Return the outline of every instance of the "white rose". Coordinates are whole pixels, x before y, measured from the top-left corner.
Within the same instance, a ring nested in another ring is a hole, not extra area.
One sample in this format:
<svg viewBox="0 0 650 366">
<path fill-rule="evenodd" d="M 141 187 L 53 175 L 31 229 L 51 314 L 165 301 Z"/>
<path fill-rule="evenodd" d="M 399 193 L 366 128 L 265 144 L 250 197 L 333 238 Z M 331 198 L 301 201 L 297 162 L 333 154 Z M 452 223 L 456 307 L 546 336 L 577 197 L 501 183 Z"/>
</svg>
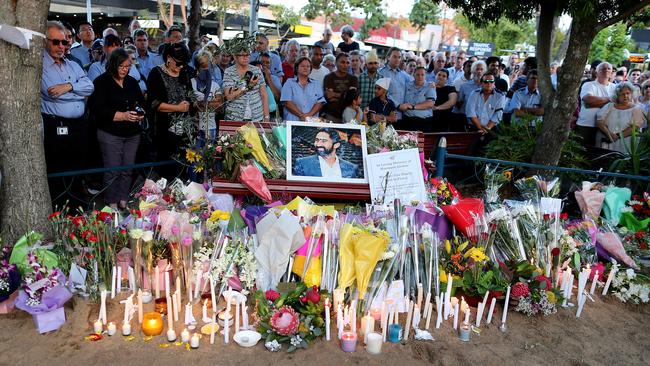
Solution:
<svg viewBox="0 0 650 366">
<path fill-rule="evenodd" d="M 134 239 L 138 240 L 138 239 L 142 238 L 143 234 L 143 230 L 141 229 L 133 229 L 129 231 L 129 236 Z"/>
<path fill-rule="evenodd" d="M 147 230 L 148 231 L 144 231 L 144 232 L 142 235 L 142 240 L 146 242 L 153 240 L 153 231 Z"/>
</svg>

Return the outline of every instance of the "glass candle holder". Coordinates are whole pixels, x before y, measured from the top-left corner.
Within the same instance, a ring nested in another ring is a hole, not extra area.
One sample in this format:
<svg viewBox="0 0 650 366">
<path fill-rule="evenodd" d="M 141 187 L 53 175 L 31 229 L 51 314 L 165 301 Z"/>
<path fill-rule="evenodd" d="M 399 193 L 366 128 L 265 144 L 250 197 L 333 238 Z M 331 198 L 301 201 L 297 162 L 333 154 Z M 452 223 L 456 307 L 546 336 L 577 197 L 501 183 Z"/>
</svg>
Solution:
<svg viewBox="0 0 650 366">
<path fill-rule="evenodd" d="M 388 338 L 389 342 L 394 343 L 399 343 L 402 337 L 402 326 L 398 324 L 391 324 L 388 329 Z"/>
<path fill-rule="evenodd" d="M 357 340 L 357 336 L 355 333 L 347 331 L 342 334 L 341 341 L 341 346 L 343 351 L 346 352 L 355 352 L 356 348 Z"/>
<path fill-rule="evenodd" d="M 162 297 L 162 298 L 155 299 L 155 311 L 160 314 L 162 315 L 166 315 L 167 313 L 167 302 L 166 298 Z"/>
<path fill-rule="evenodd" d="M 161 314 L 157 312 L 150 312 L 144 314 L 143 318 L 142 329 L 144 335 L 148 336 L 152 336 L 161 335 L 163 328 L 163 322 Z"/>
</svg>

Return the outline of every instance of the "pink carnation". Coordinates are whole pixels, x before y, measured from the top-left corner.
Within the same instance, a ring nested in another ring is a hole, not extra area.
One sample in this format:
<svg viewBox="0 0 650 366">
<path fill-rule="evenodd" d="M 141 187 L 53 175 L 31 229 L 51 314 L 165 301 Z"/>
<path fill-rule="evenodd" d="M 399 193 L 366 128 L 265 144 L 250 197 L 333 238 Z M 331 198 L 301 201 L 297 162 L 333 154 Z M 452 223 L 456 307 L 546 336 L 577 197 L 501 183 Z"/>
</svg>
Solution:
<svg viewBox="0 0 650 366">
<path fill-rule="evenodd" d="M 514 298 L 518 298 L 528 296 L 530 293 L 529 289 L 527 284 L 520 282 L 519 282 L 514 285 L 513 285 L 511 289 L 511 293 Z"/>
<path fill-rule="evenodd" d="M 275 301 L 280 297 L 280 295 L 277 291 L 273 290 L 269 290 L 265 292 L 265 296 L 267 300 L 274 302 Z"/>
</svg>

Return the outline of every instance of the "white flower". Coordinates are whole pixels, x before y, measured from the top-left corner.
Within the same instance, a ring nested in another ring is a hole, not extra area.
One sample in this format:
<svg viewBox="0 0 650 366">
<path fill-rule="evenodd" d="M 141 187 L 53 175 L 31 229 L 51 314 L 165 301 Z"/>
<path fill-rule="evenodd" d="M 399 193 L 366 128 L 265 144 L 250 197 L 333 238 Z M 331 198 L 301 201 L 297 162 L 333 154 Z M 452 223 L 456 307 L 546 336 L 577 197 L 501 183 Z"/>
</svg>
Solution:
<svg viewBox="0 0 650 366">
<path fill-rule="evenodd" d="M 291 338 L 290 342 L 292 346 L 296 347 L 300 346 L 300 345 L 302 341 L 301 337 L 298 335 L 296 335 Z"/>
<path fill-rule="evenodd" d="M 153 240 L 153 231 L 147 230 L 148 231 L 144 231 L 142 235 L 142 240 L 146 242 Z"/>
<path fill-rule="evenodd" d="M 142 238 L 143 234 L 144 233 L 142 229 L 133 229 L 129 231 L 129 236 L 134 239 L 138 240 L 138 239 Z"/>
<path fill-rule="evenodd" d="M 632 269 L 627 269 L 626 272 L 627 278 L 631 280 L 632 279 L 634 279 L 636 275 L 635 274 L 634 270 Z"/>
<path fill-rule="evenodd" d="M 265 343 L 265 347 L 270 351 L 272 352 L 276 352 L 280 350 L 281 348 L 281 346 L 277 340 L 273 340 L 273 341 Z"/>
</svg>

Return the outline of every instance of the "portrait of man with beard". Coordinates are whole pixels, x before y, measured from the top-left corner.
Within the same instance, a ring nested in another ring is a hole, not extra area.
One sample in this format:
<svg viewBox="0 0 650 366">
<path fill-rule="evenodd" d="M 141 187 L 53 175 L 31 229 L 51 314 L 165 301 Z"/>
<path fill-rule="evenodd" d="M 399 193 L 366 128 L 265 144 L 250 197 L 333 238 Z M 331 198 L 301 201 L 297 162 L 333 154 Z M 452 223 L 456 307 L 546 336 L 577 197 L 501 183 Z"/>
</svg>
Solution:
<svg viewBox="0 0 650 366">
<path fill-rule="evenodd" d="M 297 159 L 292 171 L 294 176 L 305 176 L 329 178 L 359 178 L 359 167 L 355 164 L 340 158 L 337 154 L 337 150 L 341 147 L 341 142 L 339 134 L 336 130 L 328 128 L 320 128 L 317 133 L 314 140 L 314 144 L 316 155 L 307 156 Z"/>
</svg>

